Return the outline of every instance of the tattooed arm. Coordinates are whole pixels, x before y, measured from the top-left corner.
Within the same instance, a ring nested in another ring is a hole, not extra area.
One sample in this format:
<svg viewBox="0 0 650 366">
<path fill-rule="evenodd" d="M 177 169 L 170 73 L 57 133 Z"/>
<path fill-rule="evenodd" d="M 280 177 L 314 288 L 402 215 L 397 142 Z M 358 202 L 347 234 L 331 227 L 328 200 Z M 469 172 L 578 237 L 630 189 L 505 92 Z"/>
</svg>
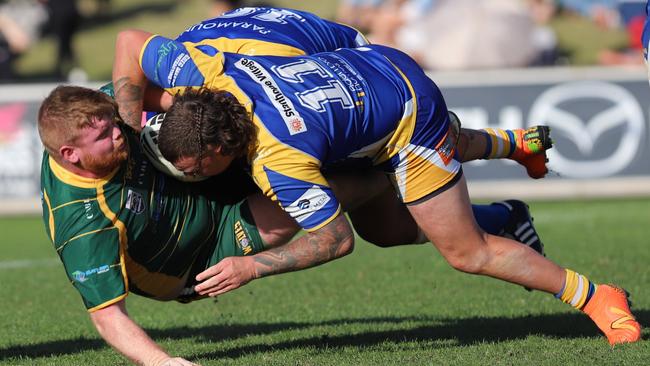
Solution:
<svg viewBox="0 0 650 366">
<path fill-rule="evenodd" d="M 354 245 L 354 236 L 350 225 L 346 217 L 341 213 L 332 221 L 323 227 L 313 232 L 308 233 L 290 243 L 261 252 L 249 257 L 228 257 L 196 276 L 198 281 L 203 281 L 194 288 L 200 295 L 216 296 L 240 287 L 254 279 L 276 274 L 304 269 L 316 266 L 351 253 Z"/>
<path fill-rule="evenodd" d="M 141 131 L 141 121 L 142 117 L 144 93 L 148 82 L 142 69 L 139 63 L 140 51 L 151 34 L 143 31 L 133 30 L 127 30 L 119 33 L 116 41 L 115 58 L 113 68 L 112 80 L 114 85 L 115 99 L 118 105 L 119 113 L 123 120 L 137 131 Z"/>
</svg>

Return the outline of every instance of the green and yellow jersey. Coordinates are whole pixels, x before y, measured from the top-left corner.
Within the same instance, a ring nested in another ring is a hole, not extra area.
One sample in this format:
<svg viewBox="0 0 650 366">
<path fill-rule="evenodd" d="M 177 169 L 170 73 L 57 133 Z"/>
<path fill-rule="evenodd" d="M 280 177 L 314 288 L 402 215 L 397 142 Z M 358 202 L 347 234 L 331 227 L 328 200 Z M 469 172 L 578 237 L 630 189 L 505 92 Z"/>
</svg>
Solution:
<svg viewBox="0 0 650 366">
<path fill-rule="evenodd" d="M 157 171 L 145 157 L 136 134 L 124 131 L 130 147 L 129 159 L 110 174 L 100 179 L 85 178 L 72 173 L 62 167 L 47 153 L 43 155 L 41 178 L 43 201 L 43 218 L 47 233 L 63 263 L 69 279 L 80 294 L 88 311 L 98 310 L 125 298 L 130 291 L 159 300 L 184 300 L 193 297 L 194 275 L 227 256 L 252 254 L 262 249 L 263 245 L 244 198 L 251 190 L 243 189 L 235 177 L 195 184 L 180 182 Z"/>
</svg>

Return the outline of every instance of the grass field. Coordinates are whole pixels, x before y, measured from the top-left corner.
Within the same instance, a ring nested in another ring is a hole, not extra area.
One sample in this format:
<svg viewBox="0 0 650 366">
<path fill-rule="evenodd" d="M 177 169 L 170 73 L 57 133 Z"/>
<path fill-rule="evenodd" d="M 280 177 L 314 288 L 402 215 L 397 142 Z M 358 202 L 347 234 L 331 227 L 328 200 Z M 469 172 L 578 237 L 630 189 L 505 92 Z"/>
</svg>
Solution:
<svg viewBox="0 0 650 366">
<path fill-rule="evenodd" d="M 396 364 L 467 365 L 647 365 L 650 356 L 647 327 L 641 342 L 612 349 L 587 318 L 546 294 L 526 291 L 519 287 L 453 271 L 429 245 L 383 249 L 359 241 L 352 255 L 320 268 L 258 280 L 215 301 L 203 300 L 192 304 L 160 303 L 132 295 L 126 300 L 132 317 L 169 351 L 204 365 L 373 365 Z M 0 259 L 0 281 L 4 295 L 0 299 L 0 365 L 115 365 L 129 363 L 105 345 L 90 323 L 78 294 L 68 282 L 45 235 L 39 218 L 1 218 L 0 225 L 2 252 Z M 545 240 L 548 256 L 601 282 L 611 281 L 625 286 L 632 294 L 635 313 L 643 325 L 650 326 L 650 240 L 650 198 L 636 200 L 547 203 L 534 203 L 532 207 L 538 229 Z"/>
</svg>

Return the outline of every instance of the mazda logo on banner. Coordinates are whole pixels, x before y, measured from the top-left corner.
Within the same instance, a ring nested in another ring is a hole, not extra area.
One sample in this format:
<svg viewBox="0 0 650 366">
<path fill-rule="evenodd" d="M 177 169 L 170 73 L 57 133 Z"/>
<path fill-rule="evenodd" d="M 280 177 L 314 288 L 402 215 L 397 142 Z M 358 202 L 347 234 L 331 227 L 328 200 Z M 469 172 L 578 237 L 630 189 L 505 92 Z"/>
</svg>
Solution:
<svg viewBox="0 0 650 366">
<path fill-rule="evenodd" d="M 566 177 L 587 178 L 610 176 L 620 172 L 631 164 L 640 148 L 645 131 L 644 115 L 636 98 L 627 90 L 615 84 L 596 81 L 581 81 L 561 84 L 547 89 L 536 99 L 531 107 L 528 121 L 551 126 L 555 142 L 561 140 L 563 144 L 558 144 L 548 152 L 551 168 Z M 589 115 L 585 116 L 584 109 L 589 109 Z M 607 151 L 606 156 L 602 154 L 603 150 Z M 583 108 L 588 104 L 590 108 Z"/>
</svg>

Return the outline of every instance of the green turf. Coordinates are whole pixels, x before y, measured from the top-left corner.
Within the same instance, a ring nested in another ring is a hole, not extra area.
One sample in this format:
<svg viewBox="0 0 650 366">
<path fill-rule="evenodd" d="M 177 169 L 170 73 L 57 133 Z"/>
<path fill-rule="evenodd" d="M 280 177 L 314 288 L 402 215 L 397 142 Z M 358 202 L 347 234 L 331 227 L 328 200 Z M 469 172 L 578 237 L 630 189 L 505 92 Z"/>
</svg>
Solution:
<svg viewBox="0 0 650 366">
<path fill-rule="evenodd" d="M 161 303 L 130 295 L 127 302 L 130 313 L 156 340 L 173 353 L 203 364 L 268 365 L 372 365 L 395 364 L 469 365 L 483 364 L 504 365 L 589 365 L 647 365 L 650 352 L 647 330 L 641 343 L 611 349 L 587 318 L 546 294 L 527 292 L 521 288 L 489 279 L 458 273 L 447 266 L 429 245 L 381 249 L 360 241 L 352 255 L 320 268 L 258 280 L 215 301 L 203 300 L 193 304 Z M 1 218 L 2 250 L 0 258 L 0 281 L 4 295 L 0 300 L 0 364 L 47 365 L 104 365 L 127 364 L 126 360 L 104 345 L 91 325 L 78 295 L 66 279 L 62 267 L 58 264 L 38 218 Z M 614 281 L 631 291 L 637 316 L 643 325 L 650 323 L 650 266 L 649 233 L 650 199 L 557 203 L 534 203 L 532 209 L 550 257 L 600 282 Z M 27 260 L 35 261 L 30 267 L 23 267 Z"/>
</svg>

